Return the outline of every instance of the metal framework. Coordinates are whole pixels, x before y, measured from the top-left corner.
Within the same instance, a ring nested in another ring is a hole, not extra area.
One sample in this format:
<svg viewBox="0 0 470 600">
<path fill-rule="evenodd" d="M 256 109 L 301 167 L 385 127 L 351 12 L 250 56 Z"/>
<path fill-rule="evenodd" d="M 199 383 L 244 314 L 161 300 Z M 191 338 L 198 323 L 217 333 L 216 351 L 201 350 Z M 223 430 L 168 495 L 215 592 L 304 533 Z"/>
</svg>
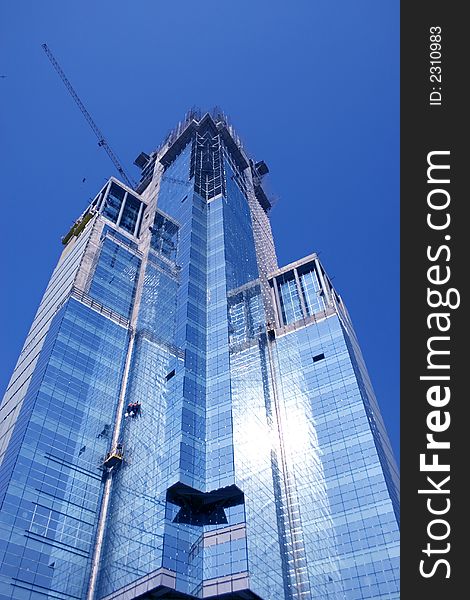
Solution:
<svg viewBox="0 0 470 600">
<path fill-rule="evenodd" d="M 98 140 L 98 145 L 104 149 L 118 171 L 120 175 L 130 187 L 135 188 L 135 183 L 126 173 L 119 159 L 116 154 L 111 148 L 100 129 L 98 127 L 76 92 L 56 59 L 45 42 L 41 46 L 53 66 L 59 75 L 70 94 L 82 113 Z"/>
</svg>

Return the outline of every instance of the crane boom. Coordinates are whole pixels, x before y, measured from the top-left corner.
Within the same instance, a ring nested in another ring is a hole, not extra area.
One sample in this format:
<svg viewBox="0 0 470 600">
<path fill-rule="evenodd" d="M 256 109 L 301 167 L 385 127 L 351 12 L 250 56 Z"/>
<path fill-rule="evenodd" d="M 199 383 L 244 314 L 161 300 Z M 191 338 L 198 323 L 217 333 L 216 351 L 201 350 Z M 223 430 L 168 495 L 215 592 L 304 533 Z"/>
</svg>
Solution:
<svg viewBox="0 0 470 600">
<path fill-rule="evenodd" d="M 73 87 L 56 59 L 48 46 L 45 43 L 41 46 L 53 66 L 59 75 L 70 94 L 98 139 L 98 145 L 104 149 L 115 166 L 121 176 L 130 187 L 135 187 L 135 183 L 126 173 L 119 159 L 109 145 L 103 134 L 96 124 Z"/>
</svg>

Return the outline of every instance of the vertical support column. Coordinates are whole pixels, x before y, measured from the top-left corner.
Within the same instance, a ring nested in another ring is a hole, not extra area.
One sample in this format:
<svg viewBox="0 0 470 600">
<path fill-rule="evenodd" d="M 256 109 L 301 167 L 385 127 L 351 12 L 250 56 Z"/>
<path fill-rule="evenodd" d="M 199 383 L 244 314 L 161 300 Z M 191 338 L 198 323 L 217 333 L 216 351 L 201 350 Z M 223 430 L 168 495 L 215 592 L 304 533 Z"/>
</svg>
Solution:
<svg viewBox="0 0 470 600">
<path fill-rule="evenodd" d="M 280 328 L 281 327 L 280 316 L 277 309 L 276 300 L 274 289 L 274 283 L 273 281 L 273 286 L 270 287 L 271 298 L 271 302 L 272 306 L 275 309 L 273 310 L 275 321 L 276 327 Z"/>
<path fill-rule="evenodd" d="M 129 339 L 117 407 L 116 411 L 110 450 L 115 450 L 120 438 L 130 370 L 132 360 L 135 341 L 136 328 L 147 266 L 150 240 L 149 232 L 147 232 L 143 254 L 137 281 L 133 308 L 129 324 Z M 97 526 L 96 535 L 91 561 L 90 579 L 86 596 L 86 600 L 96 600 L 102 554 L 105 543 L 106 527 L 113 483 L 113 468 L 107 476 L 104 486 Z M 122 206 L 124 206 L 127 195 L 126 191 Z"/>
<path fill-rule="evenodd" d="M 303 316 L 304 320 L 308 316 L 308 312 L 306 307 L 304 295 L 297 269 L 295 267 L 294 269 L 294 275 L 297 287 L 299 297 Z"/>
<path fill-rule="evenodd" d="M 143 213 L 144 204 L 145 203 L 141 202 L 138 215 L 136 220 L 136 224 L 133 233 L 134 237 L 137 237 L 139 230 L 140 225 Z"/>
<path fill-rule="evenodd" d="M 105 191 L 101 190 L 96 199 L 96 202 L 94 206 L 94 209 L 97 211 L 101 205 L 104 193 L 104 192 Z M 95 199 L 92 201 L 95 202 Z"/>
<path fill-rule="evenodd" d="M 323 274 L 320 262 L 319 262 L 318 258 L 315 258 L 314 263 L 315 261 L 315 265 L 320 282 L 325 298 L 325 305 L 327 306 L 331 306 L 332 304 L 330 292 L 329 288 L 328 288 L 324 277 Z"/>
<path fill-rule="evenodd" d="M 250 317 L 250 313 L 248 304 L 249 300 L 246 291 L 242 291 L 242 302 L 244 318 L 245 326 L 245 331 L 246 339 L 249 339 L 252 330 L 252 326 Z"/>
<path fill-rule="evenodd" d="M 280 300 L 279 291 L 277 285 L 277 278 L 273 276 L 273 286 L 275 301 L 275 305 L 276 305 L 279 324 L 282 327 L 284 324 L 283 320 L 282 309 Z"/>
<path fill-rule="evenodd" d="M 98 521 L 94 548 L 92 558 L 90 578 L 86 599 L 88 600 L 95 600 L 101 560 L 106 528 L 106 523 L 111 495 L 113 479 L 113 470 L 108 474 L 105 482 Z M 110 449 L 115 451 L 121 431 L 121 425 L 130 368 L 132 358 L 135 339 L 135 329 L 130 325 L 129 330 L 130 336 L 128 346 L 120 392 L 116 413 L 116 417 Z"/>
<path fill-rule="evenodd" d="M 116 225 L 118 228 L 120 225 L 120 224 L 124 210 L 128 195 L 128 192 L 126 191 L 121 205 L 119 213 L 117 218 Z"/>
<path fill-rule="evenodd" d="M 105 203 L 108 196 L 111 185 L 111 180 L 109 180 L 104 191 L 100 200 L 99 205 L 97 205 L 97 212 L 101 212 L 102 209 Z"/>
</svg>

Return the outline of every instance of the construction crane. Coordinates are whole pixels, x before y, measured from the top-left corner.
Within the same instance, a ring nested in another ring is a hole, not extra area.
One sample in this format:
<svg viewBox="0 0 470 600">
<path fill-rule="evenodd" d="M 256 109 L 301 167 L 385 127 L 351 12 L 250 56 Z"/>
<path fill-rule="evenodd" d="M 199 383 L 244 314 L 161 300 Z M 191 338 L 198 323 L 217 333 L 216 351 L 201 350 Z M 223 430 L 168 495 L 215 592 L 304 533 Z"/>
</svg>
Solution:
<svg viewBox="0 0 470 600">
<path fill-rule="evenodd" d="M 114 151 L 112 150 L 104 136 L 96 124 L 63 71 L 60 65 L 45 42 L 41 46 L 50 61 L 62 80 L 70 94 L 81 111 L 94 133 L 98 139 L 98 145 L 103 148 L 106 152 L 121 176 L 130 187 L 135 188 L 136 184 L 126 173 L 120 161 Z"/>
</svg>

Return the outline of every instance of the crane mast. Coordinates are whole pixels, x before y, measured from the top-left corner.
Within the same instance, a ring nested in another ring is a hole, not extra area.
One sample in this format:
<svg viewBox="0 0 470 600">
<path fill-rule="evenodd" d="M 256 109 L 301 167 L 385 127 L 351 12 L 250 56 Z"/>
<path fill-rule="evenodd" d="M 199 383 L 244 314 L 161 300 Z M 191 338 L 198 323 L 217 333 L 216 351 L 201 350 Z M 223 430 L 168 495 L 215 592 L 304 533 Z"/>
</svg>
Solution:
<svg viewBox="0 0 470 600">
<path fill-rule="evenodd" d="M 79 108 L 98 140 L 98 145 L 104 149 L 113 163 L 120 175 L 128 185 L 133 188 L 135 187 L 135 183 L 126 173 L 120 161 L 115 153 L 109 145 L 103 134 L 96 124 L 73 87 L 56 59 L 48 46 L 44 42 L 41 46 L 75 102 Z"/>
</svg>

